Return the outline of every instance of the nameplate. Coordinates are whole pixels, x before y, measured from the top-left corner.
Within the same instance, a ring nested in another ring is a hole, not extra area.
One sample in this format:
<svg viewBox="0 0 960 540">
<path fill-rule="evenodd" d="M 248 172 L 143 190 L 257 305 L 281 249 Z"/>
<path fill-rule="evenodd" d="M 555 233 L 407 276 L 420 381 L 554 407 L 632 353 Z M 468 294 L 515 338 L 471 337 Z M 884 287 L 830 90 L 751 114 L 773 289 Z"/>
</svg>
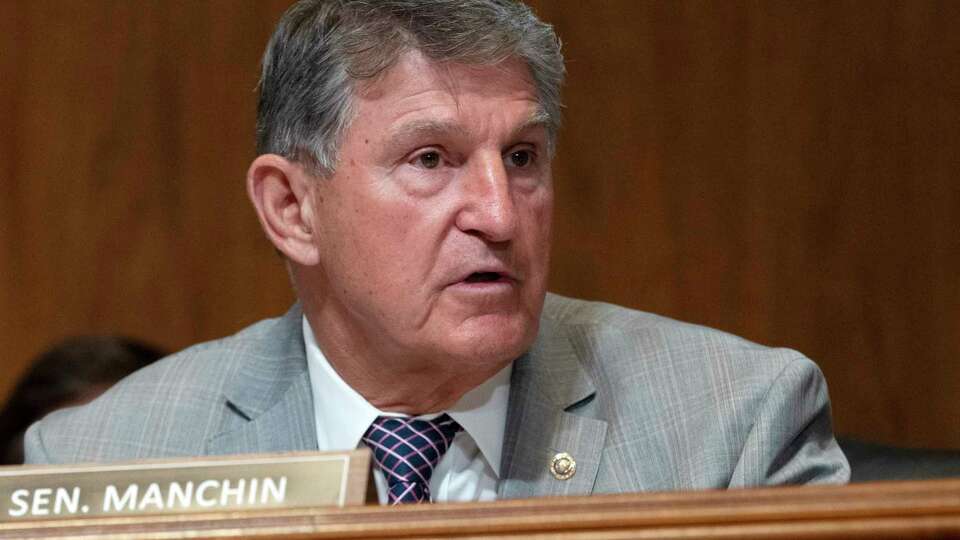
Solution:
<svg viewBox="0 0 960 540">
<path fill-rule="evenodd" d="M 230 510 L 356 505 L 364 503 L 367 496 L 370 465 L 370 455 L 368 449 L 337 453 L 310 453 L 200 458 L 176 461 L 155 461 L 102 465 L 19 467 L 0 467 L 0 521 L 9 521 L 97 516 L 195 512 L 214 512 Z"/>
</svg>

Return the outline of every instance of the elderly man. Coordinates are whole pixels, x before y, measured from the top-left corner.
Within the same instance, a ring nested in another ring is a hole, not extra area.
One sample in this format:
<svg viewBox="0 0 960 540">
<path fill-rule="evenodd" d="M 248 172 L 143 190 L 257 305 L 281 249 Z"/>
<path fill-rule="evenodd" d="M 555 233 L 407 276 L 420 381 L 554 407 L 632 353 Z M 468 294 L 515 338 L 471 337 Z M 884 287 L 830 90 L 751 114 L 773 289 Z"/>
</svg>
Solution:
<svg viewBox="0 0 960 540">
<path fill-rule="evenodd" d="M 768 349 L 719 332 L 613 306 L 546 295 L 552 205 L 551 160 L 560 119 L 559 91 L 564 71 L 557 37 L 523 5 L 506 0 L 303 0 L 286 13 L 265 51 L 258 114 L 258 154 L 248 171 L 247 188 L 266 235 L 287 260 L 299 301 L 283 318 L 261 322 L 229 338 L 190 348 L 130 377 L 89 406 L 49 416 L 30 430 L 26 443 L 29 461 L 57 463 L 218 454 L 371 447 L 377 464 L 381 501 L 486 500 L 540 495 L 736 487 L 769 484 L 846 481 L 849 469 L 832 436 L 826 387 L 817 366 L 794 351 Z"/>
</svg>

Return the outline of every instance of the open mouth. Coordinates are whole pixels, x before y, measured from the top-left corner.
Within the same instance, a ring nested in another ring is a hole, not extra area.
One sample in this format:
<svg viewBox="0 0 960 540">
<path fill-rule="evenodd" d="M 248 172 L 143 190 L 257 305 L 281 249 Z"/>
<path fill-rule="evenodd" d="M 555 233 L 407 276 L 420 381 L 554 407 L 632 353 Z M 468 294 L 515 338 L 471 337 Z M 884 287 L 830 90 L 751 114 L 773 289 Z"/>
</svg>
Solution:
<svg viewBox="0 0 960 540">
<path fill-rule="evenodd" d="M 497 272 L 474 272 L 468 276 L 465 280 L 466 283 L 486 283 L 498 281 L 504 276 Z"/>
</svg>

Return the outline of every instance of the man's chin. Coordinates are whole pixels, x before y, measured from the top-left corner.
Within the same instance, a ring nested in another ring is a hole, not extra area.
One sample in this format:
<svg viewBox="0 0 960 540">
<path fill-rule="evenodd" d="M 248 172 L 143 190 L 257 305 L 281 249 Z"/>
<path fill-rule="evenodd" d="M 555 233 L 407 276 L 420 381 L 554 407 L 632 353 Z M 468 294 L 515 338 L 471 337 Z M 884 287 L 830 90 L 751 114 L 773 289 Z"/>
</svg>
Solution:
<svg viewBox="0 0 960 540">
<path fill-rule="evenodd" d="M 504 365 L 525 353 L 532 345 L 537 335 L 539 320 L 517 315 L 491 314 L 472 318 L 449 336 L 453 341 L 452 348 L 456 351 L 455 355 L 465 361 L 480 363 L 494 363 Z"/>
</svg>

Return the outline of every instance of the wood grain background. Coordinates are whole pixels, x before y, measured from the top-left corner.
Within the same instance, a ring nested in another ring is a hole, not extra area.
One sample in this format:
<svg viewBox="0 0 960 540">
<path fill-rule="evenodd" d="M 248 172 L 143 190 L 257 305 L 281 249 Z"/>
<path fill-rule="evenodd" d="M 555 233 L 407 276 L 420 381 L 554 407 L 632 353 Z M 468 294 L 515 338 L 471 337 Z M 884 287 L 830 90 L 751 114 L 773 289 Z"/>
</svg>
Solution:
<svg viewBox="0 0 960 540">
<path fill-rule="evenodd" d="M 568 61 L 567 118 L 555 170 L 558 195 L 552 289 L 563 294 L 606 300 L 728 330 L 760 342 L 797 348 L 818 361 L 830 382 L 838 431 L 876 441 L 922 447 L 960 447 L 960 55 L 960 2 L 669 2 L 541 0 L 533 4 L 562 36 Z M 124 333 L 174 349 L 227 334 L 255 320 L 284 311 L 292 298 L 282 266 L 262 236 L 243 192 L 243 175 L 252 156 L 254 92 L 261 49 L 287 1 L 11 0 L 0 6 L 0 96 L 0 396 L 5 395 L 32 356 L 57 338 L 79 333 Z"/>
</svg>

